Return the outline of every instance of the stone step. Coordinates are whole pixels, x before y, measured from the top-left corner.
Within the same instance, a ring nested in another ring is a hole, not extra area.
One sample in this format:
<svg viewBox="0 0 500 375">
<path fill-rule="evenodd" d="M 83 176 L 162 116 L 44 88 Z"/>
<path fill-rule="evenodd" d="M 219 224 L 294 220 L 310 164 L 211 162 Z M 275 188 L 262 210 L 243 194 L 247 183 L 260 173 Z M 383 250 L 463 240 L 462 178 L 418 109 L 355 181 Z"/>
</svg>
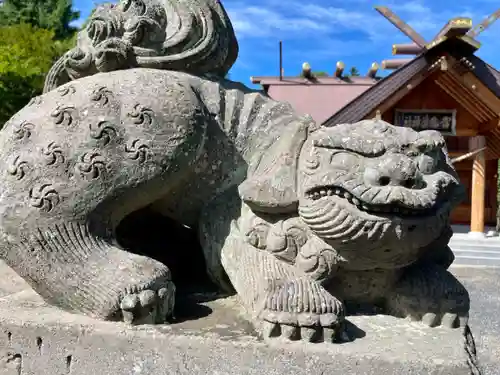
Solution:
<svg viewBox="0 0 500 375">
<path fill-rule="evenodd" d="M 476 257 L 464 257 L 456 256 L 454 261 L 451 267 L 483 267 L 500 268 L 500 258 L 494 259 L 488 259 Z"/>
<path fill-rule="evenodd" d="M 494 267 L 500 267 L 500 248 L 498 248 L 479 245 L 471 246 L 464 246 L 463 244 L 460 246 L 453 246 L 451 243 L 450 246 L 455 256 L 454 265 L 458 265 Z"/>
<path fill-rule="evenodd" d="M 490 246 L 496 246 L 500 248 L 500 240 L 496 238 L 490 238 L 480 239 L 468 238 L 464 237 L 458 238 L 454 236 L 450 239 L 450 243 L 455 244 L 479 245 Z"/>
<path fill-rule="evenodd" d="M 473 243 L 469 243 L 460 241 L 450 241 L 449 246 L 451 247 L 449 248 L 460 250 L 465 249 L 476 250 L 495 251 L 500 252 L 500 246 L 499 244 L 495 244 Z"/>
</svg>

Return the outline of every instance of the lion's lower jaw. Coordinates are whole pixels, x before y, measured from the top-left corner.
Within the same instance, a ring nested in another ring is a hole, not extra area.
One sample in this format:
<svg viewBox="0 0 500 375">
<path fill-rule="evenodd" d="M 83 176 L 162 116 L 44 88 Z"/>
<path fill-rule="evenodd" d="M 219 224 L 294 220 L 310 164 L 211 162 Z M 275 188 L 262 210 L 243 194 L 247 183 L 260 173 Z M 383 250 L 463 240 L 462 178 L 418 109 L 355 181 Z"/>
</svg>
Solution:
<svg viewBox="0 0 500 375">
<path fill-rule="evenodd" d="M 354 207 L 347 207 L 332 200 L 325 200 L 321 205 L 315 204 L 299 205 L 299 213 L 303 220 L 313 232 L 337 250 L 351 250 L 364 253 L 368 251 L 379 252 L 376 250 L 397 253 L 403 253 L 421 248 L 429 244 L 438 238 L 449 219 L 450 207 L 445 205 L 432 216 L 416 219 L 405 219 L 395 216 L 391 219 L 371 219 L 361 216 L 359 211 Z"/>
</svg>

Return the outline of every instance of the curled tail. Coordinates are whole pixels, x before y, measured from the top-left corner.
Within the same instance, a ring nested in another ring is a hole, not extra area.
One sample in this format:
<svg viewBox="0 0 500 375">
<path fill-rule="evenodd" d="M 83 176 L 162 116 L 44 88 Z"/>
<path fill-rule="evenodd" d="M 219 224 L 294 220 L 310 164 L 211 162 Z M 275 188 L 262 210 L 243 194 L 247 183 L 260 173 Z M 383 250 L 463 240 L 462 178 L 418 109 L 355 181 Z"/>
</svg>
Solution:
<svg viewBox="0 0 500 375">
<path fill-rule="evenodd" d="M 116 6 L 108 4 L 101 5 L 94 11 L 85 28 L 79 34 L 77 46 L 69 51 L 54 64 L 45 82 L 44 93 L 72 80 L 99 73 L 140 67 L 187 72 L 196 75 L 212 74 L 223 78 L 234 63 L 238 54 L 238 45 L 232 25 L 221 3 L 217 0 L 198 0 L 194 1 L 178 0 L 123 0 Z"/>
</svg>

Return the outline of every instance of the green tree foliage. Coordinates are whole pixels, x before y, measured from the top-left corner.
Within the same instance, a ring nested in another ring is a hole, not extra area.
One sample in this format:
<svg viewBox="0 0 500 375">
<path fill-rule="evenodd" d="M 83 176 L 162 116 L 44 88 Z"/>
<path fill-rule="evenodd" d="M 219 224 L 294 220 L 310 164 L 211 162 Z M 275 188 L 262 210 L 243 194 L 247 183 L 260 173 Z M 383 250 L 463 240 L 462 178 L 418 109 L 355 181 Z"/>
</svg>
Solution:
<svg viewBox="0 0 500 375">
<path fill-rule="evenodd" d="M 24 23 L 41 28 L 49 30 L 53 30 L 56 39 L 65 39 L 71 37 L 77 29 L 69 24 L 79 18 L 80 14 L 72 9 L 72 0 L 4 0 L 2 6 L 0 6 L 0 26 L 10 26 Z"/>
<path fill-rule="evenodd" d="M 348 76 L 354 77 L 356 76 L 360 76 L 359 70 L 355 67 L 351 67 L 351 70 L 350 68 Z"/>
<path fill-rule="evenodd" d="M 311 73 L 313 77 L 327 77 L 329 76 L 327 72 L 323 71 L 312 71 Z M 302 70 L 301 73 L 299 75 L 300 77 L 304 77 L 304 73 Z"/>
<path fill-rule="evenodd" d="M 329 76 L 327 72 L 323 71 L 314 71 L 312 72 L 315 77 L 327 77 Z"/>
<path fill-rule="evenodd" d="M 63 54 L 70 46 L 71 41 L 56 41 L 54 32 L 46 30 L 27 24 L 19 24 L 0 28 L 0 127 L 15 113 L 27 104 L 32 97 L 41 94 L 46 74 L 55 60 Z"/>
</svg>

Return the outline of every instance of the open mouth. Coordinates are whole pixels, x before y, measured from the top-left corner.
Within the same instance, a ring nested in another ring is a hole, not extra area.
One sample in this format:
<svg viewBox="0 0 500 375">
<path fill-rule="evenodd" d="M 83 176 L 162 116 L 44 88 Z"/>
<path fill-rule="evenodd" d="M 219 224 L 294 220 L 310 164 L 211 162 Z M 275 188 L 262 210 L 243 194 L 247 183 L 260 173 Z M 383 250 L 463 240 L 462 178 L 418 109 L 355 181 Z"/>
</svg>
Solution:
<svg viewBox="0 0 500 375">
<path fill-rule="evenodd" d="M 415 218 L 433 216 L 442 206 L 442 204 L 438 203 L 428 208 L 409 208 L 401 205 L 393 204 L 371 204 L 363 201 L 352 195 L 353 194 L 343 188 L 331 186 L 321 186 L 310 189 L 306 193 L 306 198 L 316 201 L 326 197 L 332 197 L 344 199 L 361 211 L 378 216 L 385 216 L 392 215 Z"/>
</svg>

